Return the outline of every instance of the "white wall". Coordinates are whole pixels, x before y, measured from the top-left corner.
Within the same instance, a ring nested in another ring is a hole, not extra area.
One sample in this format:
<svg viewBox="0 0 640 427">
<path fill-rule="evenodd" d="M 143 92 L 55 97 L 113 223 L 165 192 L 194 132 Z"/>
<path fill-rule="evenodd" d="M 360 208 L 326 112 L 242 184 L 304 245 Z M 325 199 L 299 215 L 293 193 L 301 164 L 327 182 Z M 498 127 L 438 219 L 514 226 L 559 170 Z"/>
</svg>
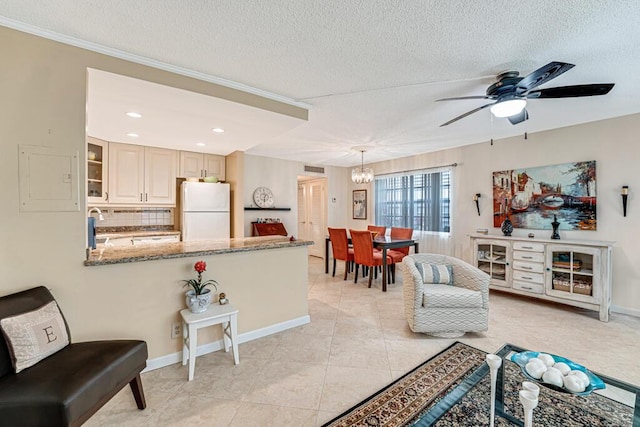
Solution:
<svg viewBox="0 0 640 427">
<path fill-rule="evenodd" d="M 244 206 L 255 206 L 253 199 L 253 191 L 258 187 L 267 187 L 271 189 L 274 195 L 274 207 L 282 207 L 291 208 L 291 211 L 245 211 L 245 236 L 251 236 L 251 222 L 260 217 L 279 218 L 284 225 L 290 235 L 298 236 L 297 223 L 298 214 L 297 203 L 297 176 L 315 176 L 327 178 L 327 226 L 341 226 L 345 224 L 348 203 L 350 203 L 350 194 L 344 184 L 347 177 L 345 168 L 325 166 L 325 174 L 315 174 L 304 171 L 304 163 L 258 156 L 244 155 Z M 324 244 L 323 241 L 316 244 Z"/>
<path fill-rule="evenodd" d="M 560 231 L 561 238 L 574 239 L 616 241 L 613 252 L 613 280 L 612 303 L 617 310 L 640 316 L 640 246 L 637 242 L 640 235 L 640 199 L 634 194 L 640 194 L 640 180 L 637 167 L 640 156 L 640 147 L 637 136 L 640 132 L 640 115 L 632 115 L 532 134 L 528 138 L 518 137 L 495 141 L 492 147 L 488 142 L 369 165 L 378 174 L 458 163 L 458 167 L 454 169 L 454 187 L 452 207 L 452 242 L 451 253 L 471 260 L 471 247 L 468 235 L 474 233 L 477 228 L 489 228 L 491 234 L 501 235 L 500 230 L 493 227 L 492 214 L 492 172 L 508 169 L 523 168 L 579 161 L 595 160 L 597 173 L 597 231 Z M 630 185 L 627 216 L 623 218 L 620 191 L 622 185 Z M 525 237 L 530 231 L 540 237 L 550 238 L 551 230 L 534 230 L 516 229 L 512 235 Z M 480 204 L 481 216 L 477 215 L 473 197 L 474 193 L 481 193 Z M 369 191 L 370 201 L 374 198 Z"/>
</svg>

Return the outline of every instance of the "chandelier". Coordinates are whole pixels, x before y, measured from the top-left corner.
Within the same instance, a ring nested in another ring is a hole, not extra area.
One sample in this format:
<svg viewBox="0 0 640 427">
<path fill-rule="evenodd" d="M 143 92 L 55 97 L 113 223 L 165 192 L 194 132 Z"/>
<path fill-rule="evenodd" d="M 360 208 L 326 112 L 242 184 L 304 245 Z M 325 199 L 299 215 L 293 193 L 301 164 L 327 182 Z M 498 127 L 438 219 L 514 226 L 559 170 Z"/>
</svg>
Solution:
<svg viewBox="0 0 640 427">
<path fill-rule="evenodd" d="M 363 158 L 365 150 L 360 148 L 361 154 L 361 167 L 357 167 L 353 169 L 351 176 L 354 183 L 358 184 L 362 184 L 371 183 L 374 178 L 374 173 L 372 168 L 365 168 Z"/>
</svg>

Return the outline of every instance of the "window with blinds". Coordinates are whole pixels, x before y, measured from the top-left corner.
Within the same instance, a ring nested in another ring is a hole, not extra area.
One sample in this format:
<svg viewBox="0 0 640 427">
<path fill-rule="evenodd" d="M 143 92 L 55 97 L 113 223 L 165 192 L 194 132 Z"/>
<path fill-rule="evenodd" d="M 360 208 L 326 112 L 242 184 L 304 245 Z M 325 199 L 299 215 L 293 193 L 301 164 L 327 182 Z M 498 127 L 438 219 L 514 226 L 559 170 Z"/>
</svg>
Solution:
<svg viewBox="0 0 640 427">
<path fill-rule="evenodd" d="M 451 170 L 441 170 L 432 172 L 415 172 L 384 177 L 384 176 L 377 177 L 375 181 L 375 224 L 391 227 L 403 227 L 421 231 L 450 232 Z"/>
</svg>

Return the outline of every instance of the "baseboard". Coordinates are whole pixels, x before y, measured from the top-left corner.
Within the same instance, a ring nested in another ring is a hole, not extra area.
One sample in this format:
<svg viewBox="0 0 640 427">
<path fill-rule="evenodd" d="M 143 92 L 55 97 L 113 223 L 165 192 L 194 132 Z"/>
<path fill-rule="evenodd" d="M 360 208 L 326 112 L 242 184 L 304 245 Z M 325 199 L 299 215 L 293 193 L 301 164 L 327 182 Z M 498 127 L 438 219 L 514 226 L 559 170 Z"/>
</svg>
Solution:
<svg viewBox="0 0 640 427">
<path fill-rule="evenodd" d="M 279 323 L 263 328 L 243 333 L 238 335 L 238 344 L 247 342 L 283 331 L 310 323 L 310 317 L 309 315 Z M 147 366 L 142 372 L 147 372 L 174 364 L 182 362 L 182 351 L 170 354 L 147 360 Z M 221 350 L 225 347 L 221 338 L 220 340 L 205 344 L 197 347 L 197 356 L 199 356 Z"/>
<path fill-rule="evenodd" d="M 615 305 L 611 305 L 611 311 L 617 313 L 628 315 L 636 317 L 640 317 L 640 310 L 636 309 L 628 308 Z"/>
</svg>

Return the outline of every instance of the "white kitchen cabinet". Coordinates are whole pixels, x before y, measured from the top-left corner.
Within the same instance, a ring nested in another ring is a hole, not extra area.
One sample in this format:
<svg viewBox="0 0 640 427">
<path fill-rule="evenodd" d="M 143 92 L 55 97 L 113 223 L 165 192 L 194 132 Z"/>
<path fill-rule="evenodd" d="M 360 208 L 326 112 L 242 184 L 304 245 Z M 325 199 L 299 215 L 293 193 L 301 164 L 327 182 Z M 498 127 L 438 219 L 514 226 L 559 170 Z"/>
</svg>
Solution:
<svg viewBox="0 0 640 427">
<path fill-rule="evenodd" d="M 114 204 L 124 203 L 133 204 L 139 204 L 144 202 L 143 196 L 144 190 L 144 155 L 145 147 L 141 146 L 115 143 L 111 143 L 109 153 L 109 163 L 110 167 L 109 180 L 109 203 Z"/>
<path fill-rule="evenodd" d="M 101 205 L 108 203 L 108 142 L 87 136 L 87 205 Z"/>
<path fill-rule="evenodd" d="M 109 204 L 134 204 L 175 205 L 176 197 L 177 151 L 152 147 L 148 147 L 116 143 L 111 143 L 109 149 Z"/>
<path fill-rule="evenodd" d="M 473 235 L 471 238 L 474 250 L 473 263 L 479 268 L 491 275 L 490 288 L 537 298 L 597 311 L 601 321 L 608 321 L 611 302 L 611 258 L 613 242 L 570 240 L 555 240 L 479 235 Z M 500 266 L 495 264 L 501 261 L 502 248 L 505 248 L 504 265 L 504 274 L 496 274 L 496 266 L 501 273 Z"/>
<path fill-rule="evenodd" d="M 186 178 L 194 177 L 197 178 L 202 178 L 206 176 L 217 176 L 220 181 L 225 181 L 225 157 L 218 155 L 198 153 L 196 152 L 180 151 L 180 164 L 179 177 Z"/>
<path fill-rule="evenodd" d="M 176 201 L 177 153 L 177 151 L 152 147 L 145 147 L 145 174 L 144 203 L 152 204 L 175 205 Z"/>
</svg>

